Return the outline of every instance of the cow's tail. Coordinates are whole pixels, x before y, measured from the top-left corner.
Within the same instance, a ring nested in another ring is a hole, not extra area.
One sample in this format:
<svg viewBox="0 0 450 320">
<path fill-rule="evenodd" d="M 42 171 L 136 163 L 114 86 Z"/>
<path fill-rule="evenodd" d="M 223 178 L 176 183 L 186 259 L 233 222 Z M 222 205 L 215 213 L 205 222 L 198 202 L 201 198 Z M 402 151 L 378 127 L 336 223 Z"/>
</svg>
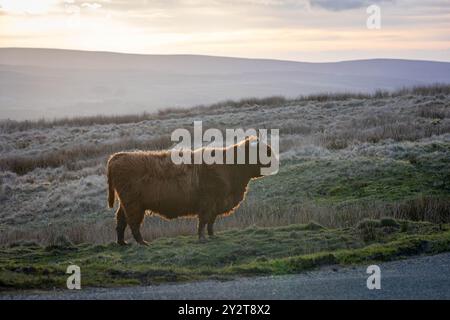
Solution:
<svg viewBox="0 0 450 320">
<path fill-rule="evenodd" d="M 114 188 L 112 184 L 111 177 L 111 161 L 108 161 L 107 168 L 107 174 L 108 192 L 108 204 L 109 208 L 113 208 L 115 200 L 115 192 Z"/>
</svg>

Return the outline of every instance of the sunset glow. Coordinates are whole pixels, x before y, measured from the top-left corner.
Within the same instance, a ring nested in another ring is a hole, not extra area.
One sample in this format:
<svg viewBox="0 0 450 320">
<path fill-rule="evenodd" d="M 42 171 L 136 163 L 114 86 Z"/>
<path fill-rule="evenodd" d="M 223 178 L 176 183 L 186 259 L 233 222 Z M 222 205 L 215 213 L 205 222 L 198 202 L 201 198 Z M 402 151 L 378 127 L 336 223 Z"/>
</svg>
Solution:
<svg viewBox="0 0 450 320">
<path fill-rule="evenodd" d="M 88 1 L 66 0 L 0 0 L 0 47 L 36 47 L 160 54 L 178 54 L 182 53 L 287 59 L 306 61 L 330 61 L 386 57 L 450 61 L 450 1 L 435 0 L 427 1 L 370 1 L 380 6 L 382 27 L 378 30 L 369 30 L 366 26 L 368 1 L 281 0 L 207 1 L 187 0 L 165 1 L 135 0 L 131 1 L 109 0 Z"/>
</svg>

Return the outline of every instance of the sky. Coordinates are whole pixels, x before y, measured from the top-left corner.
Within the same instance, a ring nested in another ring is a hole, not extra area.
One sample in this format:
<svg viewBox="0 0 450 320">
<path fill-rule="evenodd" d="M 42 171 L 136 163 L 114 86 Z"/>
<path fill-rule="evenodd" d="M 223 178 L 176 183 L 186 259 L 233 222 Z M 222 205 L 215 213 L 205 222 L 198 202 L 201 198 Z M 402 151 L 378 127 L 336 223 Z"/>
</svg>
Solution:
<svg viewBox="0 0 450 320">
<path fill-rule="evenodd" d="M 0 0 L 0 47 L 37 47 L 153 54 L 196 54 L 318 62 L 376 58 L 391 58 L 450 61 L 450 0 L 240 0 L 98 0 L 92 1 L 80 0 Z M 367 28 L 367 20 L 377 19 L 379 13 L 379 28 Z M 380 11 L 367 11 L 374 4 Z"/>
</svg>

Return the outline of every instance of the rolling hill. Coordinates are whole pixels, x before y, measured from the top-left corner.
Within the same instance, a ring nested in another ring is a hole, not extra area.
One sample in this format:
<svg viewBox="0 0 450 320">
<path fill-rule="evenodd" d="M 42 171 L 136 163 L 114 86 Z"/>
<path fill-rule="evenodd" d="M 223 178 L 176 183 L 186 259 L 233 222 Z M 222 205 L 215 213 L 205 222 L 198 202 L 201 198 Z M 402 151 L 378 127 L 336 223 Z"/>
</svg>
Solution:
<svg viewBox="0 0 450 320">
<path fill-rule="evenodd" d="M 313 63 L 260 59 L 252 59 L 189 55 L 146 55 L 48 49 L 0 48 L 0 119 L 13 119 L 17 120 L 103 114 L 125 114 L 154 111 L 168 107 L 185 107 L 201 104 L 207 104 L 227 99 L 237 99 L 245 97 L 262 97 L 272 95 L 295 97 L 305 94 L 327 92 L 371 92 L 377 89 L 395 89 L 400 87 L 436 83 L 450 83 L 450 63 L 440 62 L 385 59 L 364 60 L 326 63 Z"/>
</svg>

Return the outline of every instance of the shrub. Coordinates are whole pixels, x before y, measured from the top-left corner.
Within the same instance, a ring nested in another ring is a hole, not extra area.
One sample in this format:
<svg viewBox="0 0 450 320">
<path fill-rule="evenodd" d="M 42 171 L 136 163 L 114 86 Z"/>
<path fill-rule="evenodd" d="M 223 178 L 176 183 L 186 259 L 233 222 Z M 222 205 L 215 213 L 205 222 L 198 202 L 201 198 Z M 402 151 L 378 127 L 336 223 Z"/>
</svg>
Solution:
<svg viewBox="0 0 450 320">
<path fill-rule="evenodd" d="M 357 224 L 357 228 L 362 239 L 367 242 L 376 240 L 379 236 L 381 231 L 377 230 L 381 227 L 381 224 L 379 220 L 369 219 L 364 219 Z"/>
<path fill-rule="evenodd" d="M 387 217 L 380 219 L 380 225 L 383 227 L 392 227 L 396 228 L 400 227 L 399 223 L 394 219 L 392 218 Z"/>
<path fill-rule="evenodd" d="M 305 230 L 317 230 L 326 229 L 323 226 L 313 221 L 309 222 L 305 227 Z"/>
<path fill-rule="evenodd" d="M 372 229 L 381 227 L 381 224 L 380 220 L 370 219 L 364 219 L 357 224 L 357 228 L 361 230 L 364 229 Z"/>
</svg>

